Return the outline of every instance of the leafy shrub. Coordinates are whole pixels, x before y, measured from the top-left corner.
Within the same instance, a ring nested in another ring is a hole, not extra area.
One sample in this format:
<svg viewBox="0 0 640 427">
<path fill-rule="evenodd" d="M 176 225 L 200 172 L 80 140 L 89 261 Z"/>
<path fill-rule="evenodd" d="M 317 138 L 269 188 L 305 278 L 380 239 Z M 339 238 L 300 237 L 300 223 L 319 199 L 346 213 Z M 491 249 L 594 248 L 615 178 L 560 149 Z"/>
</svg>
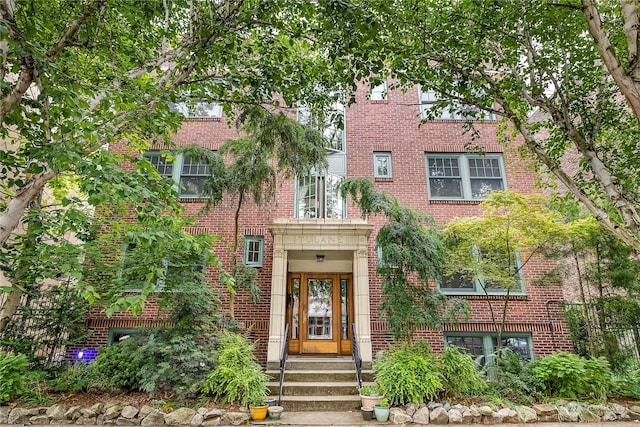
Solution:
<svg viewBox="0 0 640 427">
<path fill-rule="evenodd" d="M 391 405 L 402 405 L 410 402 L 419 403 L 435 398 L 443 389 L 443 377 L 429 346 L 422 340 L 411 346 L 405 343 L 383 351 L 375 358 L 373 366 L 377 381 Z"/>
<path fill-rule="evenodd" d="M 213 343 L 200 339 L 200 334 L 168 328 L 158 328 L 160 329 L 145 330 L 128 339 L 134 339 L 137 347 L 134 354 L 135 363 L 140 363 L 138 373 L 139 389 L 149 393 L 154 393 L 159 390 L 171 391 L 182 397 L 191 397 L 199 391 L 208 374 L 214 368 L 216 361 L 216 353 Z"/>
<path fill-rule="evenodd" d="M 576 398 L 581 397 L 604 398 L 612 386 L 612 377 L 608 362 L 603 358 L 586 359 L 567 352 L 557 352 L 529 363 L 526 370 L 542 385 L 544 393 L 550 397 Z"/>
<path fill-rule="evenodd" d="M 489 394 L 499 399 L 504 399 L 526 405 L 532 404 L 532 399 L 538 399 L 544 397 L 539 391 L 544 389 L 542 383 L 525 368 L 519 355 L 509 348 L 502 348 L 500 351 L 493 354 L 492 358 L 495 362 L 494 364 L 485 366 L 485 370 L 489 379 L 487 383 Z"/>
<path fill-rule="evenodd" d="M 458 397 L 465 393 L 480 392 L 486 388 L 486 384 L 482 376 L 481 372 L 477 367 L 472 357 L 468 354 L 461 352 L 458 347 L 451 345 L 446 347 L 443 353 L 439 359 L 443 378 L 443 384 L 446 394 L 454 397 Z"/>
<path fill-rule="evenodd" d="M 204 392 L 222 399 L 221 404 L 238 402 L 241 407 L 264 402 L 266 398 L 268 376 L 262 372 L 262 368 L 256 361 L 253 353 L 254 347 L 246 338 L 239 334 L 224 332 L 221 336 L 219 345 L 217 366 L 206 379 L 203 388 Z"/>
<path fill-rule="evenodd" d="M 612 392 L 619 396 L 632 398 L 637 400 L 640 399 L 640 361 L 637 361 L 635 365 L 629 365 L 624 372 L 617 372 L 613 377 L 613 387 Z"/>
<path fill-rule="evenodd" d="M 136 355 L 139 348 L 134 339 L 126 339 L 121 342 L 101 349 L 93 362 L 95 378 L 102 383 L 103 386 L 110 389 L 114 388 L 126 391 L 135 391 L 139 390 L 139 373 L 144 365 L 144 360 Z"/>
<path fill-rule="evenodd" d="M 28 368 L 28 363 L 26 357 L 23 355 L 19 355 L 15 356 L 11 354 L 0 352 L 0 402 L 9 402 L 14 398 L 21 395 L 25 391 L 24 376 Z"/>
</svg>

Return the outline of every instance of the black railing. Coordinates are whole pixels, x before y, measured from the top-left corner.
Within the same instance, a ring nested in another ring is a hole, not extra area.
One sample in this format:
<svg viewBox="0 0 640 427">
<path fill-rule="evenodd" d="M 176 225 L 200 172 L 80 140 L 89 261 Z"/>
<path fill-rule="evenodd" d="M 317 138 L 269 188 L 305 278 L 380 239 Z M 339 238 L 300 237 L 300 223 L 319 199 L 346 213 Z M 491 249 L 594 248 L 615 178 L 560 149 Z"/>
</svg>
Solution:
<svg viewBox="0 0 640 427">
<path fill-rule="evenodd" d="M 355 365 L 356 373 L 357 384 L 358 390 L 362 387 L 362 360 L 359 347 L 355 323 L 352 326 L 352 357 L 354 361 Z"/>
<path fill-rule="evenodd" d="M 287 323 L 285 327 L 284 336 L 284 340 L 281 351 L 280 360 L 280 375 L 279 390 L 278 405 L 281 405 L 281 401 L 283 385 L 286 363 L 288 356 L 289 329 L 289 324 Z"/>
</svg>

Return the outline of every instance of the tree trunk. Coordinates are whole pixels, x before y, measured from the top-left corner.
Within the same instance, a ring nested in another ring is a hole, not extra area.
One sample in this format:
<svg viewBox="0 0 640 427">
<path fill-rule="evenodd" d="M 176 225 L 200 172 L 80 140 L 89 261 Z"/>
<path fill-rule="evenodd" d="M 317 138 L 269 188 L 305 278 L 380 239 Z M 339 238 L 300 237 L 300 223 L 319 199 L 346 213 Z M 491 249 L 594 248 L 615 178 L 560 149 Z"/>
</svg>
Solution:
<svg viewBox="0 0 640 427">
<path fill-rule="evenodd" d="M 44 187 L 56 174 L 53 170 L 48 170 L 29 179 L 25 184 L 9 202 L 6 208 L 0 216 L 0 245 L 4 245 L 18 226 L 28 206 L 37 198 Z"/>
</svg>

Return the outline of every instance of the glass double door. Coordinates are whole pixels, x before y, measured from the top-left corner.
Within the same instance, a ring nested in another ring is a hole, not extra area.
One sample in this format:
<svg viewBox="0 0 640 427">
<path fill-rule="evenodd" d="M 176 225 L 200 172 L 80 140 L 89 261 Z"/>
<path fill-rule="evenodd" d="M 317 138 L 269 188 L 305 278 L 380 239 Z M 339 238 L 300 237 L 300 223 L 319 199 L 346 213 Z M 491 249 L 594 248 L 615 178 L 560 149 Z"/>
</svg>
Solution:
<svg viewBox="0 0 640 427">
<path fill-rule="evenodd" d="M 352 274 L 325 274 L 303 273 L 290 273 L 288 278 L 287 299 L 287 321 L 290 325 L 289 334 L 289 354 L 351 354 L 351 326 L 353 319 Z"/>
</svg>

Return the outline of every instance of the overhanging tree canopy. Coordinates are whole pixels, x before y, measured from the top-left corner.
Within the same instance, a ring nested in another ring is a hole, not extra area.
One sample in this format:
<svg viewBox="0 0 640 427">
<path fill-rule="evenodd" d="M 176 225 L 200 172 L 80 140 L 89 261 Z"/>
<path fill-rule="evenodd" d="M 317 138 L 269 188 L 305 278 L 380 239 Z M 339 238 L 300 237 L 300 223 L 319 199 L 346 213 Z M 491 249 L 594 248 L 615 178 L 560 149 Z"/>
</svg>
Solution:
<svg viewBox="0 0 640 427">
<path fill-rule="evenodd" d="M 254 103 L 294 107 L 299 101 L 313 108 L 331 104 L 357 77 L 351 53 L 365 45 L 360 34 L 375 27 L 372 20 L 354 19 L 357 9 L 353 6 L 338 7 L 334 2 L 302 2 L 290 0 L 126 1 L 116 0 L 54 1 L 40 2 L 0 0 L 0 135 L 5 145 L 0 154 L 0 236 L 2 273 L 9 281 L 10 303 L 0 313 L 0 331 L 26 287 L 43 278 L 33 267 L 39 258 L 21 258 L 22 254 L 46 255 L 54 245 L 45 245 L 71 231 L 82 241 L 93 234 L 90 218 L 93 207 L 118 217 L 134 206 L 134 219 L 149 221 L 167 212 L 176 214 L 180 209 L 172 189 L 159 183 L 157 172 L 138 154 L 155 142 L 168 143 L 184 117 L 168 109 L 169 102 L 219 101 L 230 115 L 235 107 Z M 124 144 L 123 152 L 108 151 L 104 148 L 113 143 Z M 41 198 L 44 188 L 55 188 L 51 198 Z M 68 188 L 79 188 L 79 197 L 69 193 Z M 79 269 L 71 266 L 67 270 L 81 276 Z M 359 55 L 359 65 L 371 61 Z"/>
<path fill-rule="evenodd" d="M 552 2 L 547 0 L 430 0 L 426 1 L 401 0 L 392 2 L 368 2 L 383 18 L 384 31 L 379 43 L 379 53 L 403 86 L 418 84 L 437 93 L 442 101 L 440 108 L 455 101 L 463 114 L 473 114 L 470 105 L 508 119 L 524 138 L 525 146 L 556 179 L 594 214 L 601 223 L 636 251 L 640 251 L 640 194 L 637 189 L 640 178 L 640 65 L 639 59 L 640 19 L 637 1 L 628 0 L 561 0 Z M 506 131 L 503 135 L 510 143 L 511 139 Z"/>
</svg>

